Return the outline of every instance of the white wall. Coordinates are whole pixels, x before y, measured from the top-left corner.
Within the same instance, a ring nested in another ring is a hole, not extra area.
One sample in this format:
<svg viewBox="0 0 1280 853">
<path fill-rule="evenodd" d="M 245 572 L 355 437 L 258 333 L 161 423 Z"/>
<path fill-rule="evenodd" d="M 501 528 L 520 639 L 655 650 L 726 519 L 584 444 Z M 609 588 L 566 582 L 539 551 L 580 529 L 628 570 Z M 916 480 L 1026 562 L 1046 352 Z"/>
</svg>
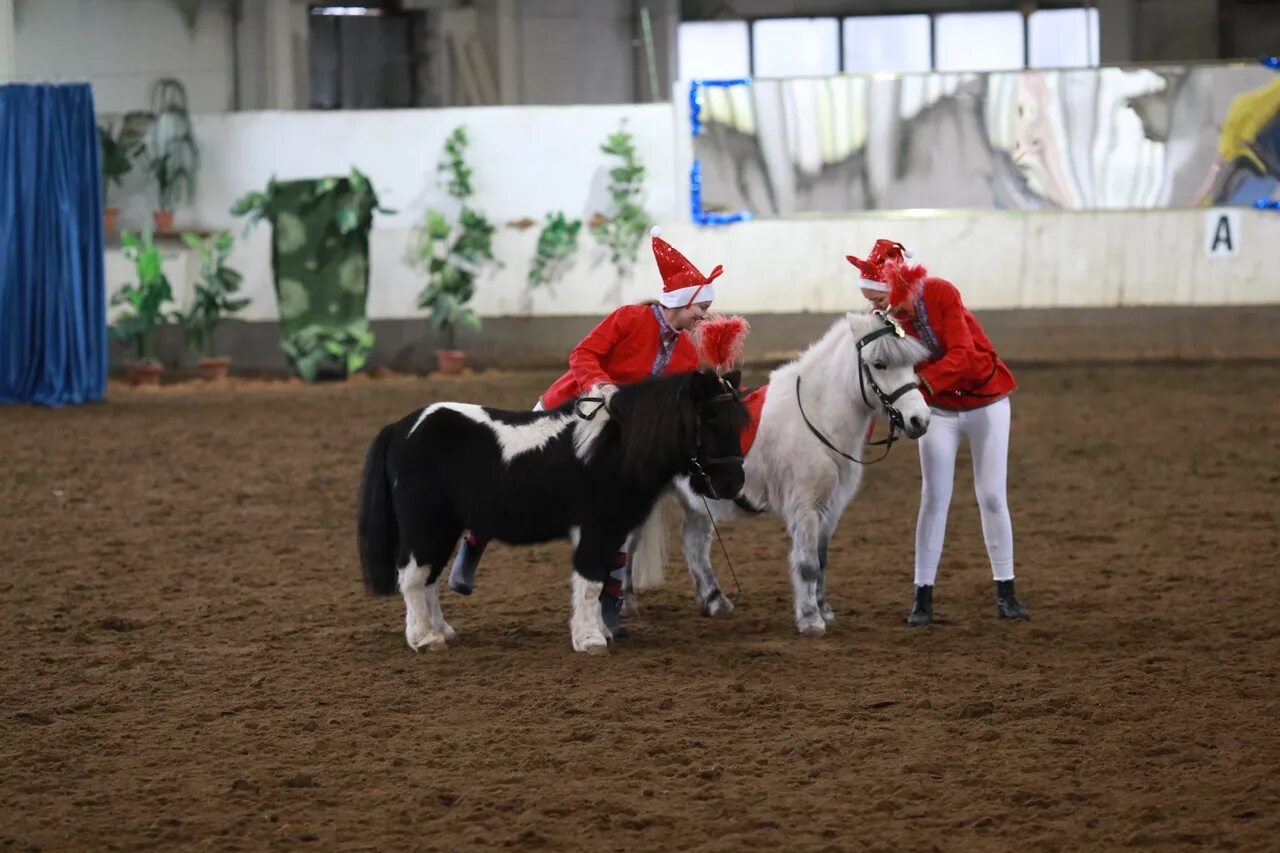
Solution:
<svg viewBox="0 0 1280 853">
<path fill-rule="evenodd" d="M 1280 304 L 1280 275 L 1275 270 L 1280 234 L 1280 214 L 1248 209 L 1243 212 L 1238 257 L 1210 260 L 1204 252 L 1204 210 L 1092 213 L 978 213 L 946 217 L 862 217 L 834 220 L 800 219 L 761 221 L 714 228 L 694 226 L 676 218 L 663 223 L 664 236 L 705 272 L 722 263 L 727 271 L 717 282 L 718 309 L 745 314 L 835 312 L 863 307 L 846 254 L 863 255 L 878 237 L 892 238 L 914 248 L 921 263 L 958 285 L 967 304 L 974 309 L 1195 305 Z M 656 296 L 660 285 L 647 239 L 633 276 L 619 282 L 602 248 L 587 236 L 565 278 L 550 288 L 531 293 L 525 283 L 538 232 L 503 229 L 498 233 L 494 252 L 506 266 L 483 276 L 473 306 L 482 316 L 602 316 L 617 305 Z M 407 227 L 376 228 L 371 236 L 371 292 L 367 310 L 373 320 L 423 316 L 415 307 L 423 276 L 403 263 L 410 235 Z M 278 318 L 270 271 L 269 229 L 263 225 L 238 245 L 231 263 L 246 274 L 246 294 L 254 300 L 243 319 L 272 320 Z M 173 250 L 167 267 L 181 303 L 186 304 L 198 265 L 188 252 Z M 107 279 L 112 290 L 129 277 L 130 270 L 117 251 L 108 252 Z"/>
<path fill-rule="evenodd" d="M 206 112 L 225 110 L 231 106 L 232 68 L 229 3 L 203 3 L 194 39 L 189 36 L 177 8 L 168 0 L 21 0 L 16 7 L 15 67 L 17 78 L 25 81 L 92 82 L 97 111 L 112 113 L 146 108 L 148 88 L 154 79 L 167 76 L 179 78 L 186 86 L 193 111 Z"/>
<path fill-rule="evenodd" d="M 241 221 L 228 214 L 233 202 L 249 191 L 263 189 L 273 175 L 279 180 L 346 175 L 353 165 L 370 177 L 384 207 L 395 209 L 397 214 L 379 218 L 379 227 L 406 227 L 420 221 L 429 205 L 452 211 L 451 202 L 438 182 L 436 167 L 445 139 L 458 124 L 467 126 L 471 142 L 468 158 L 474 167 L 475 205 L 498 224 L 527 217 L 539 220 L 555 209 L 583 219 L 607 208 L 607 171 L 615 161 L 598 150 L 608 135 L 623 126 L 634 136 L 639 154 L 649 171 L 645 207 L 660 218 L 669 218 L 684 207 L 682 183 L 675 172 L 673 111 L 668 104 L 585 107 L 513 107 L 325 112 L 248 112 L 195 116 L 195 133 L 204 153 L 195 204 L 175 212 L 179 227 L 237 227 Z M 154 203 L 142 175 L 135 170 L 118 201 L 124 228 L 140 228 L 147 222 Z"/>
</svg>

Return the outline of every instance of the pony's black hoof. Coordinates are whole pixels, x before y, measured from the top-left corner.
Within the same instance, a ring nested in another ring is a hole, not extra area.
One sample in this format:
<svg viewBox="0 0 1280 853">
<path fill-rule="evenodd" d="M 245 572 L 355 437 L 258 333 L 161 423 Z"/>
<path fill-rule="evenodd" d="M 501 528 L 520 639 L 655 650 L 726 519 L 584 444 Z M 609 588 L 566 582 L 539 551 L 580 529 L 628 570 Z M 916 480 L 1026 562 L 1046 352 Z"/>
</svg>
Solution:
<svg viewBox="0 0 1280 853">
<path fill-rule="evenodd" d="M 610 632 L 614 640 L 622 639 L 626 639 L 630 637 L 630 631 L 626 627 L 619 625 L 610 627 Z"/>
<path fill-rule="evenodd" d="M 913 608 L 906 619 L 907 624 L 912 627 L 928 626 L 932 621 L 932 586 L 916 586 Z"/>
<path fill-rule="evenodd" d="M 465 596 L 470 596 L 474 590 L 472 586 L 460 580 L 448 579 L 448 585 L 450 589 L 459 594 Z"/>
</svg>

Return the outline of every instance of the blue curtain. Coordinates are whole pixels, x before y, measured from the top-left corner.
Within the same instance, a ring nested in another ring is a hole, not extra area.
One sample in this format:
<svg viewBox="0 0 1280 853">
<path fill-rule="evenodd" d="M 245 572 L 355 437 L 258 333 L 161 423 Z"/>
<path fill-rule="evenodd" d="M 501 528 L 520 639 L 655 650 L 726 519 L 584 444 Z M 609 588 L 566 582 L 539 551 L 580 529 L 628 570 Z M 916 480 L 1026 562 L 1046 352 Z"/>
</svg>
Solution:
<svg viewBox="0 0 1280 853">
<path fill-rule="evenodd" d="M 0 85 L 0 403 L 76 404 L 101 399 L 105 391 L 108 353 L 99 149 L 91 87 L 87 85 Z"/>
</svg>

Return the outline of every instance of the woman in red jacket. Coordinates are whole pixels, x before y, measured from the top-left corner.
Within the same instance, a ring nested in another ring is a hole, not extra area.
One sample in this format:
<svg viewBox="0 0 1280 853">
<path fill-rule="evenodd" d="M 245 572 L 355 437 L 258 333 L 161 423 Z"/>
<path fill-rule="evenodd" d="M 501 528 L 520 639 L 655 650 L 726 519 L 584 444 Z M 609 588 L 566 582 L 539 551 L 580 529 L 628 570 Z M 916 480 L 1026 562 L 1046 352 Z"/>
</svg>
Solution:
<svg viewBox="0 0 1280 853">
<path fill-rule="evenodd" d="M 1027 619 L 1029 614 L 1015 597 L 1012 529 L 1006 497 L 1006 479 L 1011 410 L 1009 396 L 1016 388 L 1015 380 L 978 323 L 964 305 L 956 287 L 946 280 L 929 276 L 923 267 L 906 262 L 911 256 L 900 243 L 879 239 L 866 261 L 847 256 L 859 270 L 861 291 L 876 308 L 892 312 L 912 335 L 927 345 L 933 355 L 917 369 L 921 389 L 933 412 L 928 432 L 918 440 L 922 477 L 922 494 L 916 532 L 914 605 L 906 621 L 914 627 L 932 622 L 932 593 L 943 547 L 957 452 L 962 438 L 969 442 L 985 543 L 996 585 L 997 613 L 1000 619 Z"/>
<path fill-rule="evenodd" d="M 664 289 L 658 301 L 622 306 L 601 321 L 569 354 L 569 370 L 548 388 L 535 406 L 535 410 L 554 409 L 590 391 L 607 396 L 618 386 L 657 376 L 694 370 L 698 367 L 698 352 L 689 334 L 706 316 L 716 295 L 712 283 L 724 270 L 719 265 L 705 276 L 680 253 L 660 237 L 656 226 L 651 232 L 653 250 Z M 468 532 L 463 539 L 449 577 L 449 587 L 466 596 L 474 590 L 476 568 L 487 543 Z M 601 596 L 603 619 L 616 637 L 626 636 L 626 630 L 618 627 L 627 568 L 627 550 L 619 551 L 616 564 Z"/>
</svg>

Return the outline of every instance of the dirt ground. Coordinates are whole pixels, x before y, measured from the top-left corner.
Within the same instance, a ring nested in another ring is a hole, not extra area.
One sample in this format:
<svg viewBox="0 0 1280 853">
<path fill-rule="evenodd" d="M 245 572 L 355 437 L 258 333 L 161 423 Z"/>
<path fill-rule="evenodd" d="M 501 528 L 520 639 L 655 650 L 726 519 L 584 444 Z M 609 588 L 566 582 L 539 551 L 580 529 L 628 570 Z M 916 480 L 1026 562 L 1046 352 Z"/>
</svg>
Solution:
<svg viewBox="0 0 1280 853">
<path fill-rule="evenodd" d="M 700 618 L 676 550 L 666 588 L 646 594 L 631 636 L 604 659 L 572 654 L 568 636 L 567 544 L 489 550 L 472 599 L 444 592 L 443 606 L 461 641 L 445 654 L 415 654 L 404 645 L 402 602 L 364 596 L 354 547 L 354 503 L 364 450 L 380 425 L 434 399 L 461 399 L 525 409 L 552 377 L 539 373 L 363 380 L 332 388 L 237 382 L 220 388 L 111 389 L 107 403 L 61 410 L 0 407 L 0 849 L 701 849 L 1274 849 L 1280 834 L 1280 627 L 1275 616 L 1280 595 L 1280 364 L 1020 368 L 1009 475 L 1020 595 L 1033 614 L 1029 624 L 998 623 L 967 461 L 961 460 L 932 629 L 907 629 L 919 471 L 914 446 L 900 447 L 868 475 L 832 545 L 830 595 L 841 619 L 823 640 L 802 640 L 793 630 L 782 524 L 767 517 L 724 528 L 741 586 L 732 620 Z M 717 551 L 716 567 L 731 594 L 734 585 Z"/>
</svg>

